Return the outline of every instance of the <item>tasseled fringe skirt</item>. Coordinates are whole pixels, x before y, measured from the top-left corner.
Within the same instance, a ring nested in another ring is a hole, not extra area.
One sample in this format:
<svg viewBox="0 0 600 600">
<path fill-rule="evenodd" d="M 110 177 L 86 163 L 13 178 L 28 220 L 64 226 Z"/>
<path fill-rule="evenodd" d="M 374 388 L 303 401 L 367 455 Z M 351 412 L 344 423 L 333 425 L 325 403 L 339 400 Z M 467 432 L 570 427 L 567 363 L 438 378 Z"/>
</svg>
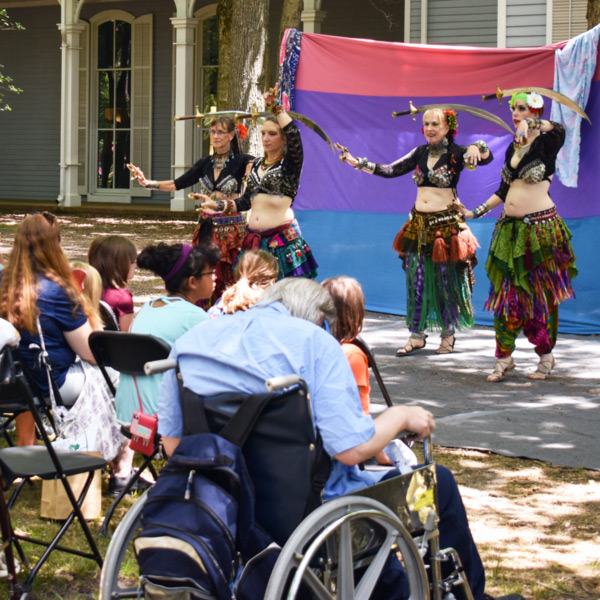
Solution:
<svg viewBox="0 0 600 600">
<path fill-rule="evenodd" d="M 455 328 L 470 327 L 474 324 L 471 302 L 472 287 L 474 283 L 473 270 L 476 260 L 477 241 L 455 206 L 443 211 L 425 213 L 413 209 L 409 219 L 394 239 L 394 248 L 402 258 L 407 280 L 407 326 L 413 331 L 423 331 L 427 329 L 447 330 Z"/>
<path fill-rule="evenodd" d="M 507 317 L 527 315 L 539 321 L 547 321 L 552 307 L 575 296 L 572 286 L 572 280 L 576 275 L 575 258 L 570 242 L 572 234 L 554 207 L 547 210 L 529 214 L 521 218 L 514 218 L 503 215 L 496 224 L 486 265 L 486 269 L 491 283 L 490 292 L 484 308 L 498 317 Z"/>
</svg>

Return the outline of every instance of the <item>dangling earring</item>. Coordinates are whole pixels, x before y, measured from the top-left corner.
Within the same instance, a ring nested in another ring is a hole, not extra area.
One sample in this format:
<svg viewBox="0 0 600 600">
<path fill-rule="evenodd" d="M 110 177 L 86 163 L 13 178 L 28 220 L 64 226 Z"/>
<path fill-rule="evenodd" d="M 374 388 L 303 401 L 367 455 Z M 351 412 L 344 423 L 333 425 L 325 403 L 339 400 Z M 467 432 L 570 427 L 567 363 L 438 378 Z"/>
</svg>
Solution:
<svg viewBox="0 0 600 600">
<path fill-rule="evenodd" d="M 443 147 L 447 147 L 449 143 L 447 137 L 444 137 L 441 143 Z"/>
</svg>

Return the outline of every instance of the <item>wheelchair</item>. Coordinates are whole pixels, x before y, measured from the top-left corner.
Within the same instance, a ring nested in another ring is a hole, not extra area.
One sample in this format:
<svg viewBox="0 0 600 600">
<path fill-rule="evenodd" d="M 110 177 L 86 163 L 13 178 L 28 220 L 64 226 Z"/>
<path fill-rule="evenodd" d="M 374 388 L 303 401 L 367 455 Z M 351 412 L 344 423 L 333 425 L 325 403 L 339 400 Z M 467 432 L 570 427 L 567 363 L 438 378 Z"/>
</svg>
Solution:
<svg viewBox="0 0 600 600">
<path fill-rule="evenodd" d="M 256 520 L 282 548 L 267 585 L 265 600 L 293 599 L 344 600 L 377 598 L 373 594 L 389 559 L 395 555 L 402 563 L 408 584 L 410 600 L 454 600 L 457 589 L 464 600 L 474 600 L 455 549 L 440 549 L 436 503 L 436 475 L 430 439 L 424 441 L 424 463 L 408 473 L 388 479 L 354 493 L 323 502 L 305 515 L 306 500 L 314 489 L 315 471 L 311 468 L 320 441 L 314 427 L 309 393 L 303 381 L 294 375 L 267 380 L 266 387 L 274 396 L 257 421 L 242 448 L 256 492 Z M 100 600 L 142 597 L 132 545 L 142 526 L 141 514 L 148 495 L 147 490 L 127 512 L 113 534 L 105 559 L 100 582 Z M 203 399 L 211 430 L 218 432 L 244 400 L 244 396 L 222 395 Z M 174 360 L 146 364 L 148 374 L 176 366 Z M 294 465 L 293 469 L 281 469 L 282 464 Z M 445 562 L 446 577 L 442 577 L 442 566 Z"/>
</svg>

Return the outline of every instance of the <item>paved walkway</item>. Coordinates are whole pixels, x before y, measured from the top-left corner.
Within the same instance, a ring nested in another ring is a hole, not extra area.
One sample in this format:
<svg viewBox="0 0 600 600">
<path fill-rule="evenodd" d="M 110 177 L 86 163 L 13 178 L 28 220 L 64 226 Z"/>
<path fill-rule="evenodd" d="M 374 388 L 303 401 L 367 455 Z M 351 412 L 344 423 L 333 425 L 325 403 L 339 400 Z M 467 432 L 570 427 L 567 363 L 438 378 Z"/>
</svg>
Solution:
<svg viewBox="0 0 600 600">
<path fill-rule="evenodd" d="M 429 335 L 427 348 L 410 356 L 396 357 L 395 350 L 406 342 L 408 335 L 403 318 L 369 312 L 362 336 L 371 347 L 389 392 L 395 403 L 420 404 L 435 413 L 437 424 L 434 439 L 437 444 L 450 447 L 484 449 L 508 456 L 533 458 L 560 465 L 600 470 L 600 336 L 560 335 L 555 349 L 556 367 L 547 381 L 531 381 L 526 377 L 537 365 L 537 357 L 524 337 L 519 337 L 514 357 L 517 367 L 499 383 L 488 383 L 485 378 L 495 365 L 493 328 L 479 327 L 458 333 L 454 354 L 436 356 L 435 351 L 439 344 L 439 333 Z M 384 402 L 373 379 L 373 402 Z"/>
</svg>

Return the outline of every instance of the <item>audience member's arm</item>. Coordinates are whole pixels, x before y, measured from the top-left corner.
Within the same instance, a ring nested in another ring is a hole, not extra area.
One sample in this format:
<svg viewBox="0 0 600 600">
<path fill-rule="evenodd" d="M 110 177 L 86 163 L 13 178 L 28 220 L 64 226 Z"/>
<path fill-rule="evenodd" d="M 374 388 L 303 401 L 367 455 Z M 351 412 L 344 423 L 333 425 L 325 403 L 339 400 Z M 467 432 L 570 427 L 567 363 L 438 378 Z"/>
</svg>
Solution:
<svg viewBox="0 0 600 600">
<path fill-rule="evenodd" d="M 347 465 L 356 465 L 378 454 L 399 433 L 404 430 L 413 432 L 416 439 L 422 439 L 428 436 L 435 428 L 433 415 L 428 411 L 420 407 L 396 406 L 388 409 L 374 420 L 375 428 L 375 433 L 370 439 L 363 443 L 338 454 L 333 458 Z"/>
<path fill-rule="evenodd" d="M 92 328 L 88 320 L 83 325 L 71 331 L 65 331 L 64 336 L 71 349 L 81 358 L 92 364 L 96 364 L 95 360 L 89 346 L 89 336 L 92 332 Z"/>
<path fill-rule="evenodd" d="M 176 449 L 181 439 L 182 438 L 178 438 L 162 436 L 161 439 L 163 446 L 164 450 L 168 457 L 172 455 Z"/>
</svg>

